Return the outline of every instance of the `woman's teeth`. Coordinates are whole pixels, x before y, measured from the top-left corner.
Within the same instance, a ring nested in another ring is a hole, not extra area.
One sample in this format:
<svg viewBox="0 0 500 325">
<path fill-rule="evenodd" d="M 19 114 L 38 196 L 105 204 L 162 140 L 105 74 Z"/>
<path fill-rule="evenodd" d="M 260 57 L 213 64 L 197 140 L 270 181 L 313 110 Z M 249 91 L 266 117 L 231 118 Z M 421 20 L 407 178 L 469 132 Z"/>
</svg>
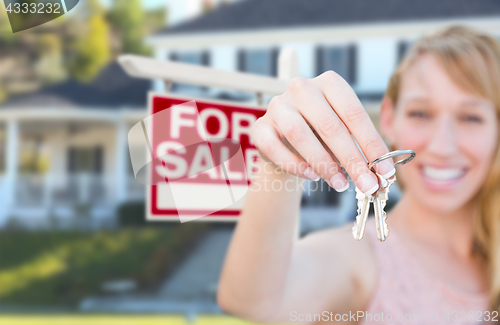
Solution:
<svg viewBox="0 0 500 325">
<path fill-rule="evenodd" d="M 459 178 L 465 173 L 464 169 L 460 168 L 442 168 L 424 167 L 423 172 L 426 177 L 440 181 L 448 181 L 453 180 Z"/>
</svg>

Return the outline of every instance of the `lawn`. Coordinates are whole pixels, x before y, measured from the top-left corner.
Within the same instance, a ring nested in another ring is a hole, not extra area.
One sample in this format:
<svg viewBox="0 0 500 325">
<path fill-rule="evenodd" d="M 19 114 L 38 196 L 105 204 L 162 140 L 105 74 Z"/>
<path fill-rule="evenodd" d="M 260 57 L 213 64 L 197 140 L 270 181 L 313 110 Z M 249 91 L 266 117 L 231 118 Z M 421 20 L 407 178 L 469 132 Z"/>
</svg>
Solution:
<svg viewBox="0 0 500 325">
<path fill-rule="evenodd" d="M 146 315 L 120 315 L 116 316 L 112 315 L 31 315 L 27 316 L 23 315 L 0 315 L 0 324 L 17 325 L 184 325 L 188 324 L 201 325 L 250 325 L 251 323 L 227 316 L 198 316 L 193 323 L 188 323 L 184 316 L 180 316 Z"/>
<path fill-rule="evenodd" d="M 112 231 L 87 232 L 71 231 L 0 231 L 0 303 L 10 305 L 75 307 L 81 299 L 90 295 L 103 294 L 101 287 L 103 282 L 121 279 L 133 279 L 138 284 L 140 292 L 147 292 L 155 289 L 158 285 L 175 266 L 193 243 L 203 232 L 206 226 L 198 223 L 176 224 L 122 228 Z"/>
</svg>

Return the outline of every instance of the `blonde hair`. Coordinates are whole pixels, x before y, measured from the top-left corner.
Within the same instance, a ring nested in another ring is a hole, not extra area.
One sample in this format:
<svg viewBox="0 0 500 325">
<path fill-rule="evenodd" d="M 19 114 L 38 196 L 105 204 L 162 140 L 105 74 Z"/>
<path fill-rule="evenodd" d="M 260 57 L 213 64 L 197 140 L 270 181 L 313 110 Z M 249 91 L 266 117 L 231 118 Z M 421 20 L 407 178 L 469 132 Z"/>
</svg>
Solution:
<svg viewBox="0 0 500 325">
<path fill-rule="evenodd" d="M 488 35 L 463 26 L 451 26 L 424 37 L 414 44 L 400 63 L 390 79 L 386 94 L 396 108 L 402 75 L 422 54 L 427 53 L 434 55 L 448 74 L 462 89 L 489 100 L 495 105 L 497 116 L 497 122 L 500 122 L 500 43 L 494 38 Z M 488 268 L 488 280 L 490 284 L 490 309 L 500 311 L 500 159 L 499 140 L 496 149 L 491 168 L 485 182 L 476 196 L 478 204 L 476 214 L 474 218 L 474 249 L 477 254 L 484 259 Z"/>
</svg>

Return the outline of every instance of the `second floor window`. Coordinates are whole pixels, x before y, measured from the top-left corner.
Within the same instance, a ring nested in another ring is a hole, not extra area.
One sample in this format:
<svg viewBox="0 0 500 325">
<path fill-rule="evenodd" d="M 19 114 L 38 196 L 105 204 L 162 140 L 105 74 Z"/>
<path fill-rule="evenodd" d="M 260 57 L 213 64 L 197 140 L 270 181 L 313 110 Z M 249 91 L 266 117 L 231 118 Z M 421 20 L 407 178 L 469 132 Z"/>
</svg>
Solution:
<svg viewBox="0 0 500 325">
<path fill-rule="evenodd" d="M 348 45 L 346 46 L 319 46 L 316 51 L 316 61 L 317 73 L 318 75 L 328 70 L 332 70 L 340 75 L 350 84 L 356 84 L 357 65 L 357 51 L 355 45 Z"/>
<path fill-rule="evenodd" d="M 240 50 L 238 54 L 238 69 L 239 71 L 268 76 L 277 76 L 277 69 L 278 49 L 256 49 L 254 50 Z"/>
<path fill-rule="evenodd" d="M 173 61 L 190 64 L 207 66 L 210 65 L 210 56 L 208 51 L 194 51 L 190 52 L 175 52 L 171 53 L 169 59 Z M 176 83 L 172 83 L 171 89 L 175 91 L 186 92 L 197 92 L 206 88 L 193 85 Z"/>
<path fill-rule="evenodd" d="M 176 61 L 184 63 L 202 65 L 209 65 L 209 54 L 206 50 L 201 52 L 186 52 L 172 53 L 170 57 L 170 59 Z"/>
</svg>

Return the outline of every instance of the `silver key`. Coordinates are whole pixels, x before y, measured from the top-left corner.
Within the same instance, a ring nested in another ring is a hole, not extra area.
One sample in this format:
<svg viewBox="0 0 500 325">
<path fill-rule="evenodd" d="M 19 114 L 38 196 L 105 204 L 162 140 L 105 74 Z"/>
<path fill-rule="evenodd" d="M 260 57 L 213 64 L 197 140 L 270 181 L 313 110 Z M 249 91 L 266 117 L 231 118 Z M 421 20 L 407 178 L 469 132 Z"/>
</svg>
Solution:
<svg viewBox="0 0 500 325">
<path fill-rule="evenodd" d="M 396 176 L 394 175 L 387 179 L 385 179 L 373 169 L 374 165 L 384 160 L 400 155 L 410 155 L 406 158 L 398 161 L 394 164 L 394 167 L 405 164 L 410 161 L 415 157 L 415 152 L 412 150 L 397 150 L 382 156 L 374 160 L 368 164 L 368 168 L 372 170 L 377 176 L 379 184 L 379 188 L 376 192 L 369 196 L 365 196 L 356 186 L 357 212 L 356 220 L 352 229 L 353 236 L 357 240 L 362 239 L 364 234 L 369 211 L 370 204 L 374 202 L 375 220 L 377 233 L 377 237 L 380 241 L 384 241 L 388 238 L 389 230 L 386 221 L 387 215 L 384 210 L 388 197 L 390 187 L 396 180 Z"/>
<path fill-rule="evenodd" d="M 388 194 L 390 190 L 390 186 L 397 180 L 395 175 L 386 180 L 380 175 L 376 173 L 376 174 L 379 179 L 380 189 L 377 194 L 374 198 L 374 206 L 375 218 L 377 233 L 377 238 L 381 241 L 385 241 L 389 234 L 389 230 L 386 222 L 387 216 L 386 212 L 384 211 L 388 198 Z"/>
<path fill-rule="evenodd" d="M 387 215 L 384 210 L 388 198 L 389 188 L 396 180 L 395 174 L 387 180 L 385 179 L 379 174 L 375 172 L 379 182 L 379 190 L 370 196 L 365 196 L 356 186 L 356 196 L 358 207 L 356 220 L 352 229 L 354 238 L 357 240 L 361 240 L 364 235 L 366 223 L 368 216 L 370 204 L 373 203 L 374 205 L 375 220 L 377 232 L 377 237 L 380 241 L 384 241 L 388 238 L 389 230 L 386 221 Z"/>
<path fill-rule="evenodd" d="M 372 196 L 366 196 L 356 187 L 355 192 L 356 190 L 357 207 L 358 205 L 356 220 L 352 229 L 354 238 L 357 240 L 362 240 L 365 230 L 366 223 L 369 211 L 370 204 L 372 201 Z"/>
<path fill-rule="evenodd" d="M 379 173 L 375 173 L 378 179 L 380 188 L 378 192 L 374 196 L 373 200 L 374 208 L 375 219 L 377 234 L 377 238 L 381 241 L 385 241 L 389 233 L 389 230 L 386 221 L 387 216 L 384 210 L 385 205 L 387 200 L 387 195 L 386 191 L 389 185 L 389 182 L 383 178 Z"/>
<path fill-rule="evenodd" d="M 393 176 L 387 179 L 386 180 L 388 184 L 380 191 L 379 190 L 379 195 L 381 199 L 382 207 L 382 209 L 384 209 L 386 205 L 386 203 L 388 199 L 388 194 L 390 191 L 390 186 L 395 183 L 396 179 L 396 175 L 393 175 Z"/>
</svg>

